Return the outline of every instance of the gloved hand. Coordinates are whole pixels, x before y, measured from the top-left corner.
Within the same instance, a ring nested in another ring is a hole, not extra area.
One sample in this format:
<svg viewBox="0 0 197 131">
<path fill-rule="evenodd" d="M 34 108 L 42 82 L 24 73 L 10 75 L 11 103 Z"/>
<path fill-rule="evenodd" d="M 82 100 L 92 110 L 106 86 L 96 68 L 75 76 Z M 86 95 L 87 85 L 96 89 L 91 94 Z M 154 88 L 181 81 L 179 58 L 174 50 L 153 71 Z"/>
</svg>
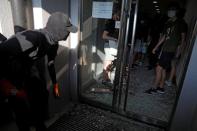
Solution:
<svg viewBox="0 0 197 131">
<path fill-rule="evenodd" d="M 14 96 L 18 97 L 19 98 L 27 98 L 27 95 L 25 91 L 23 90 L 17 90 L 15 86 L 9 81 L 5 79 L 1 80 L 0 81 L 0 91 L 2 92 L 5 97 Z"/>
<path fill-rule="evenodd" d="M 16 95 L 17 99 L 18 98 L 26 99 L 27 97 L 27 95 L 25 91 L 23 90 L 17 90 Z"/>
<path fill-rule="evenodd" d="M 0 80 L 0 90 L 3 95 L 3 96 L 7 97 L 12 95 L 11 91 L 14 90 L 16 90 L 15 86 L 9 81 L 5 79 L 1 79 L 3 80 Z"/>
<path fill-rule="evenodd" d="M 53 93 L 56 98 L 59 97 L 60 97 L 59 87 L 57 83 L 53 85 Z"/>
<path fill-rule="evenodd" d="M 13 89 L 10 91 L 12 96 L 16 96 L 18 98 L 26 99 L 27 98 L 27 94 L 26 94 L 25 90 L 20 89 L 22 90 Z"/>
</svg>

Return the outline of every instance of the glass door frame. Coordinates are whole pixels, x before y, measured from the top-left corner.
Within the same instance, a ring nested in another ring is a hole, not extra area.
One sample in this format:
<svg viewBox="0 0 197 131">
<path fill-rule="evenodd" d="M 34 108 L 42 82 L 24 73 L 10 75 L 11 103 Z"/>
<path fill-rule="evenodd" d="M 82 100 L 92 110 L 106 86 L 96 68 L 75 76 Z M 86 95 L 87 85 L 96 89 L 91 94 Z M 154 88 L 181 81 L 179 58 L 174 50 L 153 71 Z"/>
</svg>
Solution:
<svg viewBox="0 0 197 131">
<path fill-rule="evenodd" d="M 119 108 L 121 107 L 121 102 L 123 90 L 123 74 L 125 70 L 126 64 L 127 50 L 129 50 L 127 45 L 128 43 L 129 25 L 131 18 L 131 11 L 134 11 L 133 27 L 132 34 L 131 45 L 130 49 L 129 54 L 128 68 L 130 69 L 132 64 L 132 60 L 134 47 L 135 37 L 136 27 L 138 15 L 139 1 L 140 0 L 125 0 L 122 6 L 121 29 L 119 36 L 119 45 L 123 45 L 118 48 L 118 55 L 117 68 L 115 78 L 114 89 L 112 106 L 114 111 L 120 114 L 139 121 L 155 126 L 162 128 L 164 128 L 168 126 L 168 123 L 163 121 L 159 120 L 146 116 L 129 111 L 125 108 L 127 108 L 128 92 L 130 76 L 130 71 L 127 73 L 129 74 L 127 79 L 126 82 L 126 89 L 124 98 L 123 103 L 123 108 Z M 135 8 L 133 10 L 132 7 L 133 2 L 135 4 Z M 125 44 L 120 44 L 120 43 L 124 43 Z M 117 93 L 116 91 L 117 89 Z"/>
<path fill-rule="evenodd" d="M 112 111 L 113 112 L 138 121 L 151 125 L 162 128 L 166 128 L 168 125 L 168 123 L 145 116 L 139 115 L 141 114 L 131 113 L 132 112 L 126 110 L 127 96 L 128 95 L 125 96 L 124 105 L 124 109 L 120 109 L 120 104 L 122 92 L 122 86 L 123 80 L 121 76 L 122 76 L 124 70 L 126 59 L 125 60 L 127 53 L 126 55 L 125 50 L 127 50 L 127 45 L 128 37 L 129 25 L 131 8 L 131 4 L 134 0 L 122 0 L 121 17 L 121 24 L 118 41 L 119 46 L 118 47 L 118 53 L 116 69 L 114 84 L 114 87 L 113 98 L 111 106 L 108 105 L 98 101 L 92 100 L 89 99 L 82 96 L 81 91 L 81 77 L 80 66 L 78 66 L 78 94 L 80 102 L 81 102 L 100 108 Z M 132 42 L 130 54 L 130 57 L 132 57 L 132 52 L 134 44 L 135 32 L 137 17 L 137 15 L 139 0 L 135 0 L 136 2 L 135 15 L 135 20 L 136 20 L 133 25 L 134 26 L 133 31 L 132 38 Z M 82 27 L 83 15 L 83 1 L 85 0 L 80 0 L 79 5 L 80 10 L 79 8 L 80 14 L 79 12 L 80 18 L 79 19 L 80 27 Z M 128 86 L 126 89 L 126 94 L 128 94 Z M 81 38 L 80 40 L 79 44 L 80 42 L 81 44 Z M 120 43 L 124 43 L 125 44 L 120 44 Z M 79 50 L 78 49 L 78 54 L 79 54 Z M 79 56 L 78 55 L 78 60 L 79 58 Z"/>
</svg>

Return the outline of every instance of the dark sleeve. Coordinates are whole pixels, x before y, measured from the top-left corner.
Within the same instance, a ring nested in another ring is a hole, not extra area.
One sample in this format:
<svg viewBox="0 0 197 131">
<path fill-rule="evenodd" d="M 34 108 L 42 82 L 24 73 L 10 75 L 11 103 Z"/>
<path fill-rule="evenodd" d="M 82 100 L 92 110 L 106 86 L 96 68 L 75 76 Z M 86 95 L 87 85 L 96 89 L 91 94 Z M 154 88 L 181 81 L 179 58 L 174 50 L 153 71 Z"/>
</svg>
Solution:
<svg viewBox="0 0 197 131">
<path fill-rule="evenodd" d="M 187 23 L 184 21 L 182 21 L 181 24 L 180 28 L 181 26 L 181 33 L 187 33 Z"/>
<path fill-rule="evenodd" d="M 8 39 L 2 43 L 0 45 L 0 50 L 1 56 L 3 54 L 9 56 L 7 55 L 12 56 L 16 56 L 21 53 L 22 53 L 22 51 L 19 43 L 17 39 L 15 38 L 17 37 L 12 36 L 14 37 L 12 37 Z"/>
<path fill-rule="evenodd" d="M 55 62 L 55 58 L 57 54 L 58 46 L 58 44 L 54 44 L 56 45 L 51 46 L 47 54 L 48 60 L 48 68 L 49 74 L 53 84 L 57 83 L 56 74 L 54 62 Z"/>
<path fill-rule="evenodd" d="M 109 20 L 107 21 L 106 21 L 104 30 L 110 32 L 115 29 L 115 21 L 113 20 Z"/>
<path fill-rule="evenodd" d="M 167 30 L 169 27 L 169 22 L 168 21 L 164 24 L 163 29 L 161 27 L 161 33 L 166 35 L 167 34 Z"/>
</svg>

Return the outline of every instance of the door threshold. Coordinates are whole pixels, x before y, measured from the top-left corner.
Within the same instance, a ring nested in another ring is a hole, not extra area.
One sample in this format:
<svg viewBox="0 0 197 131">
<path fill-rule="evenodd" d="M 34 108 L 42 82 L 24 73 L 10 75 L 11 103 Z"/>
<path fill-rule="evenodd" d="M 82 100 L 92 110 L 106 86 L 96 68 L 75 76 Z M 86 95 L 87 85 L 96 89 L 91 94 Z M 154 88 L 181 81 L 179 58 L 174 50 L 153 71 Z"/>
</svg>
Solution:
<svg viewBox="0 0 197 131">
<path fill-rule="evenodd" d="M 94 107 L 108 111 L 112 111 L 110 112 L 115 113 L 119 115 L 135 121 L 138 122 L 152 126 L 162 129 L 166 129 L 168 126 L 168 122 L 163 121 L 149 117 L 145 116 L 130 112 L 126 111 L 126 112 L 122 110 L 118 110 L 113 108 L 109 105 L 96 101 L 90 100 L 88 98 L 84 98 L 84 96 L 81 100 L 82 103 L 87 104 Z"/>
</svg>

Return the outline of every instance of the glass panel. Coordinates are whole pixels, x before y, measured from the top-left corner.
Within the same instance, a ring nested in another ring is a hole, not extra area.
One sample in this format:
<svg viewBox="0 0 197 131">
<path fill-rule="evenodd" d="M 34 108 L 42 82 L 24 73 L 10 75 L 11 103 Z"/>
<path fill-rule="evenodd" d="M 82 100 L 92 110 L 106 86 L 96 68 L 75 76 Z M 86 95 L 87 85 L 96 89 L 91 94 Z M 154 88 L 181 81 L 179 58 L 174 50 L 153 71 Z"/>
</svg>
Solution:
<svg viewBox="0 0 197 131">
<path fill-rule="evenodd" d="M 91 0 L 83 0 L 82 5 L 82 23 L 80 51 L 80 65 L 81 95 L 87 99 L 110 105 L 111 107 L 113 97 L 114 99 L 114 107 L 125 111 L 134 117 L 140 116 L 141 118 L 136 118 L 148 123 L 163 122 L 168 123 L 176 97 L 176 88 L 164 85 L 165 93 L 163 94 L 152 92 L 152 95 L 144 92 L 151 88 L 156 88 L 153 82 L 156 76 L 154 69 L 158 60 L 156 56 L 152 54 L 152 50 L 158 42 L 160 34 L 165 26 L 166 19 L 164 11 L 152 10 L 152 3 L 145 0 L 140 0 L 138 13 L 135 13 L 135 8 L 138 1 L 133 1 L 132 8 L 130 15 L 130 23 L 126 18 L 128 11 L 127 7 L 122 17 L 122 25 L 129 26 L 128 32 L 126 34 L 123 26 L 121 26 L 121 35 L 125 35 L 119 40 L 122 46 L 119 51 L 120 57 L 127 60 L 120 60 L 117 67 L 112 63 L 116 58 L 111 54 L 112 59 L 107 61 L 109 53 L 114 52 L 111 50 L 106 50 L 106 44 L 110 44 L 109 40 L 105 40 L 103 35 L 105 31 L 110 32 L 110 39 L 117 39 L 118 29 L 115 29 L 113 24 L 107 24 L 111 19 L 98 18 L 92 17 L 92 11 L 94 2 L 101 2 L 98 0 L 93 1 Z M 113 14 L 115 14 L 121 10 L 121 0 L 102 0 L 102 2 L 113 2 Z M 120 73 L 116 76 L 119 86 L 112 91 L 115 69 Z M 111 83 L 104 81 L 104 73 L 103 69 L 110 72 L 110 76 L 109 76 Z M 131 40 L 133 28 L 136 27 L 135 39 Z M 110 15 L 106 12 L 99 15 L 93 14 L 98 17 L 99 17 L 108 16 Z M 108 8 L 103 8 L 106 11 L 110 11 L 110 7 L 109 3 L 104 3 L 104 6 L 108 5 Z M 138 14 L 137 23 L 135 27 L 134 25 L 134 19 L 136 14 Z M 112 64 L 111 68 L 105 68 L 107 64 Z M 161 2 L 161 7 L 166 7 Z M 123 47 L 122 44 L 126 45 L 127 49 Z M 126 44 L 123 39 L 128 40 Z M 129 4 L 124 4 L 126 8 Z M 101 8 L 97 4 L 97 9 Z M 144 117 L 148 118 L 146 122 Z M 127 67 L 130 63 L 130 68 Z M 124 2 L 131 2 L 130 0 Z M 126 38 L 127 34 L 129 38 Z M 128 78 L 129 74 L 131 78 Z M 169 75 L 170 71 L 167 72 Z M 148 39 L 150 37 L 153 39 Z"/>
<path fill-rule="evenodd" d="M 93 0 L 95 1 L 89 0 L 82 0 L 81 29 L 81 41 L 79 50 L 80 70 L 80 77 L 81 85 L 80 92 L 82 96 L 91 100 L 96 101 L 110 105 L 112 104 L 113 93 L 112 90 L 115 71 L 115 64 L 113 63 L 116 58 L 117 47 L 117 43 L 119 32 L 118 26 L 119 22 L 121 6 L 121 0 Z M 111 16 L 109 19 L 110 13 L 111 10 Z M 106 39 L 111 39 L 110 42 Z M 108 74 L 108 78 L 107 75 L 105 75 Z M 94 14 L 93 12 L 94 9 Z"/>
<path fill-rule="evenodd" d="M 172 110 L 175 103 L 176 95 L 176 85 L 169 86 L 166 82 L 164 86 L 164 81 L 160 81 L 164 78 L 164 69 L 166 74 L 166 80 L 168 80 L 170 75 L 170 66 L 168 70 L 162 67 L 158 67 L 157 63 L 162 61 L 157 59 L 160 57 L 158 56 L 162 54 L 162 49 L 163 49 L 162 45 L 157 49 L 158 53 L 154 54 L 152 52 L 159 40 L 160 36 L 165 29 L 165 25 L 168 19 L 165 15 L 165 13 L 161 13 L 156 10 L 152 11 L 149 5 L 150 3 L 145 0 L 140 0 L 139 3 L 137 24 L 136 25 L 136 29 L 134 45 L 133 54 L 132 65 L 129 71 L 130 78 L 129 79 L 128 93 L 126 110 L 134 116 L 137 117 L 145 117 L 150 119 L 148 120 L 154 120 L 161 121 L 167 123 L 170 119 Z M 162 2 L 159 7 L 163 7 Z M 162 56 L 163 60 L 167 56 Z M 166 60 L 165 62 L 166 66 L 168 64 Z M 154 121 L 146 121 L 149 123 Z M 162 79 L 159 78 L 161 74 Z M 159 80 L 159 84 L 157 81 L 154 80 Z"/>
</svg>

